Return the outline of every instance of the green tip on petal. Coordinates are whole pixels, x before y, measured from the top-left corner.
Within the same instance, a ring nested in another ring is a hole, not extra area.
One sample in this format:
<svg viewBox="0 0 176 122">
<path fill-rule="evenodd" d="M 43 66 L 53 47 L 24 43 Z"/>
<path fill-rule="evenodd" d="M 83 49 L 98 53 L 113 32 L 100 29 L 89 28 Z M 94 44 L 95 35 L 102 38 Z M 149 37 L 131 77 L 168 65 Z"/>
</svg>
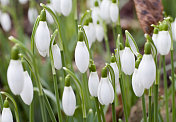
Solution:
<svg viewBox="0 0 176 122">
<path fill-rule="evenodd" d="M 82 32 L 81 29 L 78 33 L 78 41 L 81 41 L 82 42 L 84 38 L 83 30 Z"/>
<path fill-rule="evenodd" d="M 65 86 L 69 87 L 70 85 L 70 75 L 67 75 L 65 78 Z"/>
<path fill-rule="evenodd" d="M 17 45 L 13 46 L 13 47 L 11 51 L 11 59 L 16 60 L 20 59 L 19 58 L 18 53 L 19 55 L 19 49 L 18 45 Z"/>
<path fill-rule="evenodd" d="M 107 76 L 107 69 L 108 68 L 104 67 L 101 72 L 102 78 L 106 78 Z"/>
<path fill-rule="evenodd" d="M 116 62 L 116 58 L 115 58 L 114 54 L 112 54 L 111 59 L 111 63 L 112 63 Z"/>
<path fill-rule="evenodd" d="M 45 9 L 43 9 L 40 14 L 40 21 L 46 21 L 46 13 Z"/>
<path fill-rule="evenodd" d="M 99 6 L 99 4 L 97 0 L 94 2 L 94 6 L 97 7 Z"/>
<path fill-rule="evenodd" d="M 147 54 L 151 54 L 151 46 L 150 42 L 147 41 L 145 44 L 144 49 L 144 53 Z"/>
<path fill-rule="evenodd" d="M 4 102 L 3 108 L 4 107 L 5 108 L 9 108 L 9 103 L 7 99 L 7 97 Z"/>
<path fill-rule="evenodd" d="M 158 30 L 159 32 L 158 28 L 154 28 L 153 32 L 154 34 L 158 34 Z"/>
<path fill-rule="evenodd" d="M 121 43 L 119 43 L 120 50 L 123 50 L 124 48 L 123 44 Z"/>
</svg>

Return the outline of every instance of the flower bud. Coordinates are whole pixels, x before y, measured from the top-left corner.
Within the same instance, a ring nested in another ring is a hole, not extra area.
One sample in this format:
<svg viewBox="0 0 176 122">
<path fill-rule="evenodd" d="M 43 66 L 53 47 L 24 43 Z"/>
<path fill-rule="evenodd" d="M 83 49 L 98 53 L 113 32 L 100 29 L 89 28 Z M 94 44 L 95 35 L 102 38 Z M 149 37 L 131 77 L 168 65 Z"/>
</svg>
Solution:
<svg viewBox="0 0 176 122">
<path fill-rule="evenodd" d="M 110 17 L 113 23 L 114 21 L 114 23 L 117 22 L 119 14 L 119 9 L 117 5 L 117 3 L 111 3 L 110 8 Z"/>
<path fill-rule="evenodd" d="M 13 117 L 11 111 L 9 107 L 9 104 L 7 98 L 6 99 L 4 102 L 4 107 L 3 107 L 1 121 L 4 122 L 13 122 Z"/>
<path fill-rule="evenodd" d="M 103 20 L 104 20 L 108 22 L 110 19 L 110 2 L 111 4 L 110 0 L 103 0 L 100 6 L 100 14 Z"/>
<path fill-rule="evenodd" d="M 99 24 L 98 24 L 94 27 L 96 27 L 96 39 L 100 42 L 102 42 L 104 37 L 104 31 L 103 27 Z"/>
<path fill-rule="evenodd" d="M 53 55 L 54 65 L 57 70 L 60 70 L 62 67 L 62 63 L 60 50 L 59 46 L 56 44 L 55 43 L 52 47 L 52 51 Z"/>
<path fill-rule="evenodd" d="M 100 10 L 99 6 L 95 6 L 92 10 L 91 16 L 93 20 L 94 25 L 96 25 L 98 20 L 99 22 L 100 20 Z"/>
<path fill-rule="evenodd" d="M 2 27 L 5 32 L 11 31 L 10 30 L 12 26 L 11 24 L 11 20 L 9 14 L 5 13 L 1 13 L 0 22 Z"/>
<path fill-rule="evenodd" d="M 55 12 L 60 13 L 61 13 L 61 0 L 51 0 L 51 4 L 52 4 L 55 11 Z"/>
<path fill-rule="evenodd" d="M 89 18 L 89 26 L 88 24 L 89 28 L 90 33 L 89 31 L 90 34 L 91 40 L 92 43 L 96 41 L 96 32 L 95 27 L 93 23 L 92 18 Z"/>
<path fill-rule="evenodd" d="M 70 13 L 72 9 L 72 0 L 60 0 L 61 2 L 61 11 L 64 16 L 68 16 Z"/>
<path fill-rule="evenodd" d="M 46 18 L 48 23 L 53 24 L 54 23 L 54 19 L 53 18 L 47 10 L 46 12 Z M 46 4 L 47 8 L 48 6 L 54 13 L 54 9 L 53 4 L 49 3 L 51 4 Z"/>
<path fill-rule="evenodd" d="M 176 41 L 176 20 L 175 18 L 174 22 L 171 23 L 172 33 L 173 40 Z"/>
<path fill-rule="evenodd" d="M 28 17 L 30 24 L 34 24 L 36 19 L 38 15 L 37 9 L 35 8 L 29 8 L 28 13 Z"/>
<path fill-rule="evenodd" d="M 110 65 L 113 69 L 115 77 L 115 84 L 117 85 L 119 82 L 119 70 L 117 65 L 115 56 L 114 55 L 111 57 L 111 61 Z M 110 79 L 111 77 L 109 72 L 109 74 Z"/>
</svg>

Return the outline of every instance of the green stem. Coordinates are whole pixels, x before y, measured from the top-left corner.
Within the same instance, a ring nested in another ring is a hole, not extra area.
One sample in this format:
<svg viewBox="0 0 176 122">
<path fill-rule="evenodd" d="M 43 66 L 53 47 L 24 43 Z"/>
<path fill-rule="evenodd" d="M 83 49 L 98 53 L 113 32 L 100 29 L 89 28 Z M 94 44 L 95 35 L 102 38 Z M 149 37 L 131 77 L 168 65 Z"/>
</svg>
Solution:
<svg viewBox="0 0 176 122">
<path fill-rule="evenodd" d="M 143 114 L 144 122 L 147 122 L 147 117 L 146 110 L 145 99 L 145 95 L 143 93 L 142 98 L 142 102 Z"/>
<path fill-rule="evenodd" d="M 107 27 L 105 22 L 103 22 L 104 34 L 105 43 L 106 47 L 107 55 L 107 60 L 111 59 L 110 58 L 110 53 L 111 53 L 109 44 L 108 39 Z"/>
<path fill-rule="evenodd" d="M 152 96 L 152 86 L 149 90 L 149 107 L 148 112 L 149 122 L 152 122 L 152 98 L 151 100 Z"/>
<path fill-rule="evenodd" d="M 44 102 L 43 95 L 42 95 L 40 96 L 39 97 L 40 106 L 41 110 L 42 120 L 43 122 L 47 122 L 47 120 L 45 110 Z"/>
<path fill-rule="evenodd" d="M 154 122 L 158 122 L 158 84 L 154 84 Z"/>
<path fill-rule="evenodd" d="M 165 102 L 166 104 L 165 103 L 166 107 L 166 114 L 167 122 L 169 122 L 169 112 L 168 101 L 168 97 L 167 84 L 167 78 L 166 67 L 165 60 L 165 56 L 162 56 L 163 60 L 163 71 L 164 75 L 163 73 L 164 79 L 164 90 L 165 94 L 164 92 L 165 96 Z"/>
<path fill-rule="evenodd" d="M 98 122 L 101 122 L 101 118 L 100 114 L 99 105 L 98 99 L 99 98 L 95 97 L 96 109 L 97 110 Z"/>
<path fill-rule="evenodd" d="M 30 110 L 29 115 L 30 118 L 29 119 L 30 122 L 34 122 L 34 99 L 30 106 Z"/>
<path fill-rule="evenodd" d="M 100 103 L 100 111 L 103 121 L 104 122 L 106 122 L 103 109 L 103 107 Z"/>
</svg>

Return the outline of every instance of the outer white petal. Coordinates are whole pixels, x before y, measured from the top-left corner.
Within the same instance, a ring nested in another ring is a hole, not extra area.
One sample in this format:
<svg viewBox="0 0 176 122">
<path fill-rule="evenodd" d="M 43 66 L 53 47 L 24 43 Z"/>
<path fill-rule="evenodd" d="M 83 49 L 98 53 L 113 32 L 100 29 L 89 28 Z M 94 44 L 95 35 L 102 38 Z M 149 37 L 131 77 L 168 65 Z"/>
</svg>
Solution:
<svg viewBox="0 0 176 122">
<path fill-rule="evenodd" d="M 2 115 L 0 113 L 0 122 L 2 122 Z"/>
<path fill-rule="evenodd" d="M 110 17 L 110 3 L 112 3 L 108 0 L 103 0 L 100 6 L 100 14 L 102 18 L 103 19 L 107 21 L 109 21 Z"/>
<path fill-rule="evenodd" d="M 46 22 L 40 21 L 38 27 L 36 31 L 35 38 L 35 40 L 36 46 L 41 56 L 42 55 L 44 57 L 46 56 L 49 51 L 50 39 L 50 33 Z"/>
<path fill-rule="evenodd" d="M 115 61 L 114 63 L 110 63 L 110 66 L 113 68 L 115 76 L 115 84 L 117 85 L 119 82 L 119 70 L 117 65 Z"/>
<path fill-rule="evenodd" d="M 96 41 L 96 32 L 95 27 L 93 23 L 89 23 L 89 29 L 91 37 L 92 43 Z"/>
<path fill-rule="evenodd" d="M 140 77 L 138 73 L 138 69 L 135 69 L 132 77 L 132 87 L 134 92 L 136 96 L 141 97 L 143 94 L 144 93 L 144 89 L 140 79 Z"/>
<path fill-rule="evenodd" d="M 171 39 L 168 31 L 159 31 L 157 41 L 157 48 L 158 52 L 162 55 L 167 55 L 169 53 L 171 46 Z"/>
<path fill-rule="evenodd" d="M 36 8 L 29 8 L 28 13 L 28 18 L 30 23 L 33 24 L 34 24 L 35 21 L 38 15 L 38 12 Z"/>
<path fill-rule="evenodd" d="M 5 122 L 13 122 L 13 118 L 10 108 L 3 108 L 2 113 L 2 120 L 0 121 Z"/>
<path fill-rule="evenodd" d="M 152 37 L 152 39 L 156 47 L 157 47 L 157 40 L 158 34 L 153 34 Z"/>
<path fill-rule="evenodd" d="M 96 37 L 99 42 L 102 42 L 104 37 L 104 31 L 103 27 L 99 24 L 97 25 L 96 26 Z"/>
<path fill-rule="evenodd" d="M 89 61 L 89 53 L 87 48 L 85 42 L 82 42 L 78 41 L 76 46 L 75 53 L 75 62 L 77 67 L 81 73 L 87 72 L 85 71 L 88 69 Z"/>
<path fill-rule="evenodd" d="M 98 96 L 97 93 L 99 82 L 99 78 L 97 72 L 91 72 L 89 78 L 88 83 L 89 91 L 91 95 L 92 96 L 97 97 Z"/>
<path fill-rule="evenodd" d="M 64 16 L 68 16 L 70 13 L 72 9 L 72 0 L 61 0 L 61 11 Z"/>
<path fill-rule="evenodd" d="M 114 21 L 114 23 L 117 22 L 119 14 L 119 9 L 116 3 L 111 3 L 110 8 L 110 17 L 113 23 Z"/>
<path fill-rule="evenodd" d="M 118 82 L 116 85 L 116 91 L 117 95 L 121 94 L 121 90 L 120 85 Z"/>
<path fill-rule="evenodd" d="M 173 40 L 176 41 L 176 18 L 175 20 L 172 24 L 171 22 L 172 34 Z"/>
<path fill-rule="evenodd" d="M 20 60 L 10 60 L 10 61 L 7 72 L 7 76 L 8 84 L 11 90 L 14 95 L 18 95 L 22 92 L 24 84 L 24 76 L 22 64 Z"/>
<path fill-rule="evenodd" d="M 61 13 L 61 0 L 51 0 L 51 4 L 53 5 L 55 12 L 60 13 Z"/>
<path fill-rule="evenodd" d="M 6 13 L 1 13 L 1 18 L 0 19 L 1 25 L 4 31 L 8 32 L 9 30 L 10 32 L 11 26 L 11 21 L 10 16 Z"/>
<path fill-rule="evenodd" d="M 22 91 L 20 95 L 25 104 L 30 105 L 33 99 L 33 86 L 32 81 L 27 71 L 25 71 L 24 74 L 24 86 Z"/>
<path fill-rule="evenodd" d="M 83 27 L 85 31 L 85 33 L 87 37 L 89 45 L 89 48 L 91 48 L 93 42 L 92 39 L 90 31 L 90 27 L 88 26 L 83 26 Z"/>
<path fill-rule="evenodd" d="M 114 91 L 112 85 L 108 79 L 109 78 L 101 78 L 98 88 L 98 98 L 99 102 L 103 105 L 107 105 L 113 102 L 114 98 Z"/>
<path fill-rule="evenodd" d="M 22 4 L 25 4 L 29 1 L 27 0 L 20 0 L 18 1 Z"/>
<path fill-rule="evenodd" d="M 75 95 L 71 86 L 67 87 L 65 85 L 63 93 L 62 102 L 63 109 L 66 115 L 68 116 L 72 116 L 74 113 L 76 106 L 76 99 Z"/>
<path fill-rule="evenodd" d="M 100 8 L 98 7 L 94 7 L 92 10 L 92 17 L 94 25 L 98 24 L 97 23 L 98 20 L 100 23 Z"/>
<path fill-rule="evenodd" d="M 139 65 L 138 71 L 140 78 L 141 81 L 144 88 L 149 89 L 152 85 L 155 80 L 156 76 L 156 68 L 154 60 L 151 54 L 149 55 L 144 54 L 142 59 Z"/>
<path fill-rule="evenodd" d="M 134 71 L 135 67 L 135 57 L 133 53 L 132 52 L 129 47 L 125 47 L 122 57 L 121 62 L 123 72 L 127 75 L 131 75 Z"/>
<path fill-rule="evenodd" d="M 57 44 L 56 44 L 52 46 L 52 50 L 54 62 L 54 65 L 57 70 L 60 70 L 62 67 L 62 63 L 61 56 L 60 49 Z"/>
<path fill-rule="evenodd" d="M 2 6 L 7 6 L 8 5 L 10 1 L 8 0 L 0 0 Z"/>
<path fill-rule="evenodd" d="M 55 23 L 54 22 L 53 18 L 47 10 L 46 12 L 46 17 L 47 21 L 51 24 Z M 47 8 L 48 6 L 53 12 L 54 10 L 53 4 L 49 3 L 51 4 L 46 4 Z"/>
</svg>

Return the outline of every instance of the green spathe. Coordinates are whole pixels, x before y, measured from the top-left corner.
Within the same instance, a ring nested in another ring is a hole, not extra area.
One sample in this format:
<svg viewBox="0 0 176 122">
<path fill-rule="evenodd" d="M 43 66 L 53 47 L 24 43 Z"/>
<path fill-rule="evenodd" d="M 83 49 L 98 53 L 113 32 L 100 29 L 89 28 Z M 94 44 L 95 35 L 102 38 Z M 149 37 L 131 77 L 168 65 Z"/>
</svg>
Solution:
<svg viewBox="0 0 176 122">
<path fill-rule="evenodd" d="M 9 103 L 6 97 L 6 101 L 5 99 L 3 107 L 5 108 L 9 108 Z"/>
<path fill-rule="evenodd" d="M 65 78 L 65 86 L 69 87 L 70 85 L 70 75 L 67 75 Z"/>
<path fill-rule="evenodd" d="M 46 21 L 46 13 L 45 9 L 43 9 L 40 14 L 40 21 Z"/>
<path fill-rule="evenodd" d="M 144 53 L 147 54 L 151 54 L 151 46 L 150 42 L 146 42 L 144 48 Z"/>
<path fill-rule="evenodd" d="M 84 35 L 83 31 L 79 31 L 78 34 L 78 41 L 79 41 L 83 42 L 84 36 Z"/>
<path fill-rule="evenodd" d="M 16 45 L 12 48 L 11 53 L 11 59 L 16 60 L 20 59 L 19 58 L 18 53 L 19 55 L 19 49 L 18 45 Z"/>
<path fill-rule="evenodd" d="M 102 78 L 106 78 L 107 76 L 107 69 L 108 68 L 104 67 L 101 72 Z"/>
<path fill-rule="evenodd" d="M 114 54 L 112 54 L 111 59 L 111 63 L 112 63 L 116 62 L 116 58 L 115 58 Z"/>
</svg>

